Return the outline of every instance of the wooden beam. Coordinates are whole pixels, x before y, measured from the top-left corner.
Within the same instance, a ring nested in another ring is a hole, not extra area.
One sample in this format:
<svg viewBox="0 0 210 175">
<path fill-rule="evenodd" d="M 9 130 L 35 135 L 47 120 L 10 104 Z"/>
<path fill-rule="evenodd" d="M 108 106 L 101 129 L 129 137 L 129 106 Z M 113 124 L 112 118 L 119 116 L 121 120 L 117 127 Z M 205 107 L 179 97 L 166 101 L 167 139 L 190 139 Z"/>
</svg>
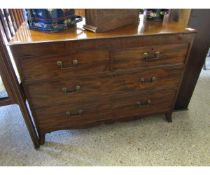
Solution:
<svg viewBox="0 0 210 175">
<path fill-rule="evenodd" d="M 39 140 L 37 131 L 35 126 L 33 122 L 32 116 L 31 116 L 26 104 L 26 102 L 25 100 L 16 76 L 10 59 L 8 51 L 4 42 L 2 33 L 0 31 L 0 73 L 2 77 L 3 82 L 8 94 L 9 98 L 8 100 L 3 100 L 0 104 L 4 105 L 13 103 L 17 103 L 19 106 L 30 135 L 35 148 L 38 148 L 39 146 Z M 10 98 L 11 100 L 11 101 L 9 100 Z"/>
<path fill-rule="evenodd" d="M 190 16 L 188 26 L 197 30 L 198 32 L 196 36 L 195 37 L 191 52 L 189 58 L 189 60 L 180 90 L 176 103 L 175 109 L 180 110 L 187 109 L 189 104 L 195 87 L 201 71 L 203 66 L 209 49 L 210 43 L 210 21 L 208 18 L 210 15 L 210 10 L 208 9 L 193 9 Z"/>
<path fill-rule="evenodd" d="M 0 106 L 4 106 L 9 105 L 13 103 L 11 99 L 8 97 L 4 97 L 6 98 L 0 98 Z"/>
</svg>

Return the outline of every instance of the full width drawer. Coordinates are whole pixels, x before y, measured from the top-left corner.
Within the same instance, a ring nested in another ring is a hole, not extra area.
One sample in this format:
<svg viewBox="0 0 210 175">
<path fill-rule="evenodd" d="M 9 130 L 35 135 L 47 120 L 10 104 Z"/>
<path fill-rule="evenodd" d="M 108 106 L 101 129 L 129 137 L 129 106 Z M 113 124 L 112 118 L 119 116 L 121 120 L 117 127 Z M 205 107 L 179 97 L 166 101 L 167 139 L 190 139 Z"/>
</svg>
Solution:
<svg viewBox="0 0 210 175">
<path fill-rule="evenodd" d="M 85 50 L 73 52 L 71 54 L 67 55 L 52 56 L 48 57 L 47 55 L 45 56 L 34 58 L 26 58 L 21 61 L 23 76 L 23 80 L 26 81 L 47 80 L 48 79 L 58 79 L 66 75 L 73 77 L 79 74 L 79 75 L 83 75 L 94 74 L 98 72 L 104 72 L 108 69 L 109 57 L 109 52 L 105 50 L 99 50 L 101 49 L 97 50 Z"/>
<path fill-rule="evenodd" d="M 184 43 L 180 44 L 171 44 L 148 46 L 144 47 L 140 47 L 118 50 L 113 50 L 111 54 L 112 62 L 113 63 L 111 68 L 114 70 L 124 69 L 128 69 L 140 67 L 147 67 L 156 66 L 167 65 L 180 64 L 184 64 L 188 49 L 188 43 Z"/>
<path fill-rule="evenodd" d="M 45 108 L 41 109 L 41 108 L 34 111 L 36 120 L 39 127 L 44 132 L 48 132 L 52 130 L 62 129 L 69 128 L 82 127 L 90 123 L 108 120 L 108 119 L 115 120 L 126 117 L 131 116 L 131 117 L 136 116 L 144 116 L 156 113 L 163 113 L 168 111 L 172 106 L 175 95 L 175 91 L 151 91 L 147 93 L 140 93 L 120 94 L 113 96 L 106 97 L 101 100 L 95 101 L 95 103 L 76 103 L 72 105 L 68 104 L 64 105 Z"/>
<path fill-rule="evenodd" d="M 30 98 L 29 100 L 34 108 L 53 105 L 57 104 L 70 103 L 91 99 L 100 96 L 110 95 L 108 94 L 114 95 L 117 93 L 124 93 L 136 91 L 141 91 L 155 89 L 177 89 L 183 69 L 182 66 L 173 67 L 153 69 L 139 70 L 137 71 L 118 74 L 107 74 L 102 76 L 82 77 L 78 77 L 70 78 L 66 77 L 58 81 L 54 81 L 34 83 L 23 85 Z"/>
</svg>

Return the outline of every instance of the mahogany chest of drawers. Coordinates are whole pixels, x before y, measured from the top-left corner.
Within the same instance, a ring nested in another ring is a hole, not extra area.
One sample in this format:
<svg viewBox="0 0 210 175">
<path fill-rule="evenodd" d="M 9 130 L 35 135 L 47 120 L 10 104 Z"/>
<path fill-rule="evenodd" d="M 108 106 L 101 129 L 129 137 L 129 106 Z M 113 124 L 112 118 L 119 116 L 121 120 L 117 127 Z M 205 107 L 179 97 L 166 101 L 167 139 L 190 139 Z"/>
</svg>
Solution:
<svg viewBox="0 0 210 175">
<path fill-rule="evenodd" d="M 24 93 L 31 109 L 33 119 L 40 137 L 40 144 L 44 143 L 45 134 L 52 131 L 71 128 L 81 128 L 101 123 L 119 120 L 126 120 L 161 113 L 166 115 L 166 119 L 171 123 L 171 116 L 178 91 L 182 79 L 195 32 L 193 29 L 186 29 L 175 24 L 160 25 L 149 23 L 140 27 L 140 24 L 127 27 L 107 33 L 100 34 L 96 34 L 80 29 L 67 31 L 62 33 L 52 34 L 47 34 L 35 31 L 30 31 L 24 26 L 21 27 L 13 40 L 11 41 L 10 46 L 19 71 Z"/>
</svg>

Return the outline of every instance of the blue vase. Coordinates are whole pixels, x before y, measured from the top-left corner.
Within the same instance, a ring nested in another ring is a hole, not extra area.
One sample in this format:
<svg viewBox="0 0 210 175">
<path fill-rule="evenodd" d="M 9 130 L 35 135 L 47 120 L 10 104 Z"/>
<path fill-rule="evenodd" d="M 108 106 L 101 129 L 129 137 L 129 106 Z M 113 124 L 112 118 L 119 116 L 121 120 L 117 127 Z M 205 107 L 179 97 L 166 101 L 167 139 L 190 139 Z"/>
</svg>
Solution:
<svg viewBox="0 0 210 175">
<path fill-rule="evenodd" d="M 75 15 L 75 10 L 73 9 L 26 9 L 25 12 L 25 16 L 28 23 L 29 28 L 32 29 L 47 32 L 57 32 L 62 31 L 69 28 L 74 27 L 75 27 L 76 23 L 81 21 L 82 19 L 82 17 L 78 16 Z"/>
</svg>

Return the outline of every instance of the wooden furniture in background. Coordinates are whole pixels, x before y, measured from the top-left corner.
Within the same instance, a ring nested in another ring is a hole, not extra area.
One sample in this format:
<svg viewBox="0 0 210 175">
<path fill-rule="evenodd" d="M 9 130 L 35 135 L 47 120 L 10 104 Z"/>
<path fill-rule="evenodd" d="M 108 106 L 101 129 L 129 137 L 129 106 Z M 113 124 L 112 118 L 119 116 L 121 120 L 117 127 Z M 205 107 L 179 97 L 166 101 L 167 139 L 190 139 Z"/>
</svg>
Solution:
<svg viewBox="0 0 210 175">
<path fill-rule="evenodd" d="M 191 13 L 191 9 L 180 9 L 180 16 L 179 23 L 180 23 L 185 26 L 189 25 L 188 24 Z"/>
<path fill-rule="evenodd" d="M 73 29 L 60 33 L 48 34 L 29 30 L 23 24 L 9 44 L 17 64 L 23 86 L 24 92 L 29 103 L 40 139 L 40 144 L 44 143 L 46 133 L 57 130 L 71 128 L 79 128 L 106 122 L 121 120 L 128 120 L 144 116 L 161 113 L 166 115 L 166 119 L 171 122 L 171 116 L 187 62 L 195 31 L 177 23 L 169 23 L 145 22 L 139 23 L 105 33 L 95 33 L 82 30 L 83 23 L 79 23 L 77 29 Z"/>
<path fill-rule="evenodd" d="M 175 21 L 179 23 L 181 25 L 186 26 L 188 25 L 189 17 L 190 19 L 191 9 L 170 9 L 169 12 L 169 21 L 174 21 L 175 23 Z"/>
<path fill-rule="evenodd" d="M 15 34 L 15 33 L 24 21 L 24 18 L 22 9 L 0 9 L 0 15 L 1 27 L 1 31 L 4 33 L 7 40 L 8 42 Z"/>
<path fill-rule="evenodd" d="M 131 24 L 137 24 L 139 21 L 139 11 L 141 10 L 135 9 L 86 9 L 85 11 L 86 23 L 84 26 L 85 29 L 95 32 L 105 32 L 121 27 Z"/>
<path fill-rule="evenodd" d="M 179 110 L 183 109 L 187 109 L 189 104 L 195 87 L 206 58 L 209 49 L 210 43 L 210 20 L 209 22 L 208 18 L 210 15 L 210 10 L 208 9 L 192 9 L 191 12 L 189 19 L 188 26 L 196 29 L 197 30 L 197 34 L 194 40 L 194 41 L 191 52 L 189 56 L 189 62 L 187 65 L 186 72 L 180 89 L 175 108 Z"/>
<path fill-rule="evenodd" d="M 80 16 L 85 17 L 85 9 L 75 9 L 75 15 L 76 15 Z"/>
<path fill-rule="evenodd" d="M 19 9 L 0 9 L 0 74 L 1 76 L 7 92 L 9 96 L 2 99 L 0 99 L 0 106 L 14 104 L 18 104 L 22 113 L 24 119 L 35 148 L 39 147 L 38 137 L 37 132 L 34 125 L 33 120 L 30 115 L 30 113 L 27 107 L 26 103 L 26 99 L 24 93 L 21 88 L 21 86 L 18 81 L 13 67 L 11 61 L 7 46 L 6 48 L 7 41 L 11 41 L 10 40 L 23 22 L 22 11 Z"/>
</svg>

